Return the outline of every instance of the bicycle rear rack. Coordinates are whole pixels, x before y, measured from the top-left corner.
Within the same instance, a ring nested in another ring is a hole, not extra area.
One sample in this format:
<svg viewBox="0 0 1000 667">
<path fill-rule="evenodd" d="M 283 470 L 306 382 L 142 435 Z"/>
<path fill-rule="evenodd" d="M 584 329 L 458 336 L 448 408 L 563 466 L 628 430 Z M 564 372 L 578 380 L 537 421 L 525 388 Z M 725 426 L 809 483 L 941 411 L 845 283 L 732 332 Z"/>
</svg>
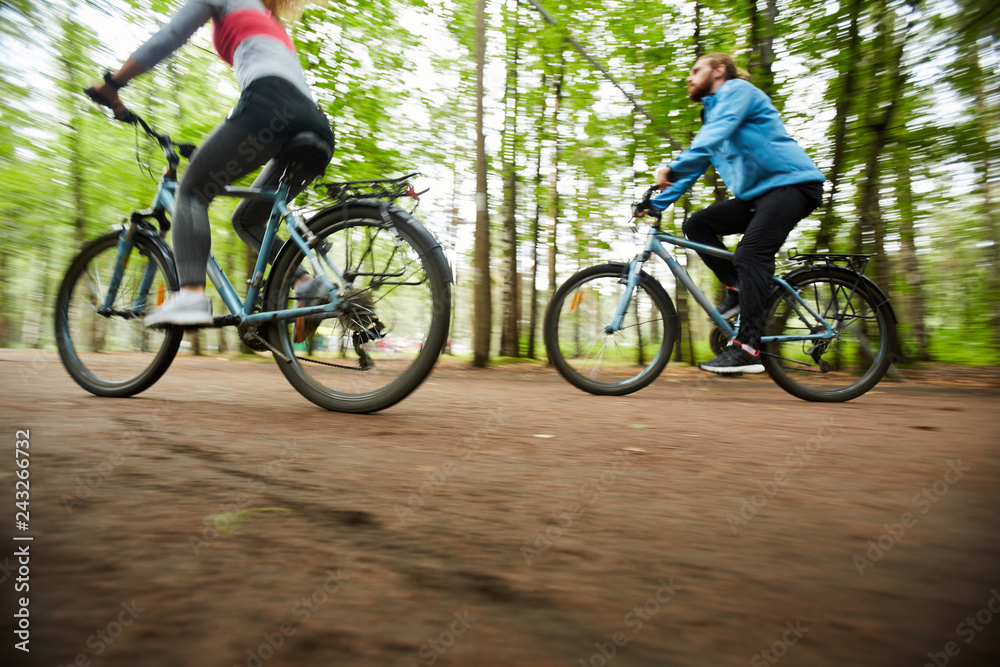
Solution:
<svg viewBox="0 0 1000 667">
<path fill-rule="evenodd" d="M 376 179 L 336 182 L 328 182 L 315 184 L 317 189 L 326 188 L 326 195 L 325 199 L 334 200 L 339 203 L 350 200 L 359 199 L 385 199 L 394 200 L 404 196 L 409 196 L 415 199 L 428 190 L 416 193 L 408 181 L 419 175 L 419 171 L 394 179 Z"/>
<path fill-rule="evenodd" d="M 838 262 L 842 262 L 851 270 L 860 274 L 864 274 L 866 268 L 873 254 L 820 253 L 798 253 L 794 248 L 788 252 L 788 260 L 802 263 L 808 265 L 820 263 L 830 266 L 836 266 Z"/>
</svg>

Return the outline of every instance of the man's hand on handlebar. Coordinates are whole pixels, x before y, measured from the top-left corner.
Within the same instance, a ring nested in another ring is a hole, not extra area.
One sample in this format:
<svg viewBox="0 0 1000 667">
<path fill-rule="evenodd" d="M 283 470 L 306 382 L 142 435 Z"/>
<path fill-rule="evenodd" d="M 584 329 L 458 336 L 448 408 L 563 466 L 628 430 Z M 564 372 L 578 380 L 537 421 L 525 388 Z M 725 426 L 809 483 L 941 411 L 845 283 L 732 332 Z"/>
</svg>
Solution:
<svg viewBox="0 0 1000 667">
<path fill-rule="evenodd" d="M 635 218 L 641 218 L 648 214 L 651 217 L 660 220 L 662 211 L 656 207 L 650 202 L 651 195 L 657 190 L 655 185 L 648 189 L 644 194 L 642 200 L 633 203 L 631 208 L 632 214 Z"/>
<path fill-rule="evenodd" d="M 669 167 L 663 167 L 656 172 L 654 183 L 645 193 L 641 201 L 633 203 L 632 208 L 632 213 L 635 218 L 641 218 L 648 214 L 660 221 L 661 211 L 649 202 L 653 194 L 673 185 L 673 175 Z"/>
<path fill-rule="evenodd" d="M 670 186 L 673 185 L 673 175 L 669 167 L 663 167 L 657 171 L 655 176 L 654 187 L 657 191 L 661 191 Z"/>
</svg>

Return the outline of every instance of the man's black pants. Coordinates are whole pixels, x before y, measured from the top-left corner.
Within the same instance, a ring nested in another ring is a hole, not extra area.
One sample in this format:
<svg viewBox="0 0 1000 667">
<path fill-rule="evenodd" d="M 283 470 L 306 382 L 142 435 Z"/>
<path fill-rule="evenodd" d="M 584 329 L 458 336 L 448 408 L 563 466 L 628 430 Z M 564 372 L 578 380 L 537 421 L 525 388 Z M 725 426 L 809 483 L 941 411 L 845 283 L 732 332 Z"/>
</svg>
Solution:
<svg viewBox="0 0 1000 667">
<path fill-rule="evenodd" d="M 756 349 L 760 349 L 760 338 L 763 334 L 766 303 L 775 267 L 775 255 L 797 223 L 818 207 L 822 201 L 822 183 L 811 182 L 774 188 L 752 201 L 733 199 L 713 204 L 693 214 L 685 223 L 683 229 L 685 236 L 693 241 L 722 249 L 726 247 L 718 237 L 742 233 L 742 237 L 735 251 L 735 264 L 723 259 L 699 253 L 705 263 L 725 285 L 739 288 L 740 310 L 740 327 L 737 337 L 738 341 Z"/>
</svg>

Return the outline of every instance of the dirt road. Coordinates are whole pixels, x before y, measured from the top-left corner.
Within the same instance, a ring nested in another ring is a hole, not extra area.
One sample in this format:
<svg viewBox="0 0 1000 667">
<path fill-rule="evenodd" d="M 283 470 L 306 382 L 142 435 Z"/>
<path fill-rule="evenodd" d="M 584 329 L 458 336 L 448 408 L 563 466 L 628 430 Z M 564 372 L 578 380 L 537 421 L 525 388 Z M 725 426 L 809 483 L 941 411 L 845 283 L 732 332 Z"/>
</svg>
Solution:
<svg viewBox="0 0 1000 667">
<path fill-rule="evenodd" d="M 522 365 L 477 371 L 444 363 L 413 396 L 381 415 L 328 414 L 299 397 L 269 360 L 179 359 L 157 385 L 137 399 L 93 398 L 74 384 L 51 354 L 0 350 L 3 529 L 4 664 L 158 666 L 421 665 L 1000 665 L 1000 369 L 914 371 L 849 404 L 821 405 L 799 401 L 763 378 L 718 379 L 687 368 L 669 368 L 653 386 L 627 398 L 601 398 L 579 392 L 546 368 Z M 30 525 L 22 532 L 15 529 L 15 434 L 30 429 Z M 28 597 L 28 654 L 16 649 L 20 620 L 20 597 Z M 26 551 L 28 574 L 19 569 L 17 550 Z"/>
</svg>

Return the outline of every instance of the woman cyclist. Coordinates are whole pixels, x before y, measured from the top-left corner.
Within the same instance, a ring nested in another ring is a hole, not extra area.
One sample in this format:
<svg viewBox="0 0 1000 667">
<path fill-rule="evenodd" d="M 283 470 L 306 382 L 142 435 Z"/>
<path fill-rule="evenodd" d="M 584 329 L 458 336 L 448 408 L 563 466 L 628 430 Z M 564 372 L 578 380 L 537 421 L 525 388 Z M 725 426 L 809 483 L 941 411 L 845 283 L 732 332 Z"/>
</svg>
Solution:
<svg viewBox="0 0 1000 667">
<path fill-rule="evenodd" d="M 205 22 L 212 21 L 213 44 L 218 55 L 233 68 L 242 95 L 227 118 L 211 132 L 193 156 L 178 188 L 172 223 L 174 252 L 181 291 L 145 319 L 146 326 L 208 326 L 212 324 L 211 305 L 205 294 L 206 273 L 211 241 L 208 205 L 225 186 L 266 164 L 254 183 L 254 187 L 276 186 L 285 166 L 275 159 L 284 144 L 299 133 L 311 131 L 327 143 L 332 154 L 334 136 L 328 120 L 315 103 L 293 44 L 280 20 L 298 13 L 304 0 L 187 0 L 168 23 L 132 54 L 117 72 L 105 74 L 103 82 L 87 91 L 94 99 L 111 108 L 119 119 L 128 113 L 117 92 L 133 78 L 148 71 L 181 47 Z M 244 198 L 233 213 L 232 223 L 242 241 L 259 251 L 272 205 Z M 322 296 L 322 285 L 303 274 L 296 283 L 296 296 L 309 303 Z M 272 263 L 279 249 L 276 244 L 271 250 Z M 294 198 L 305 185 L 289 193 Z"/>
</svg>

